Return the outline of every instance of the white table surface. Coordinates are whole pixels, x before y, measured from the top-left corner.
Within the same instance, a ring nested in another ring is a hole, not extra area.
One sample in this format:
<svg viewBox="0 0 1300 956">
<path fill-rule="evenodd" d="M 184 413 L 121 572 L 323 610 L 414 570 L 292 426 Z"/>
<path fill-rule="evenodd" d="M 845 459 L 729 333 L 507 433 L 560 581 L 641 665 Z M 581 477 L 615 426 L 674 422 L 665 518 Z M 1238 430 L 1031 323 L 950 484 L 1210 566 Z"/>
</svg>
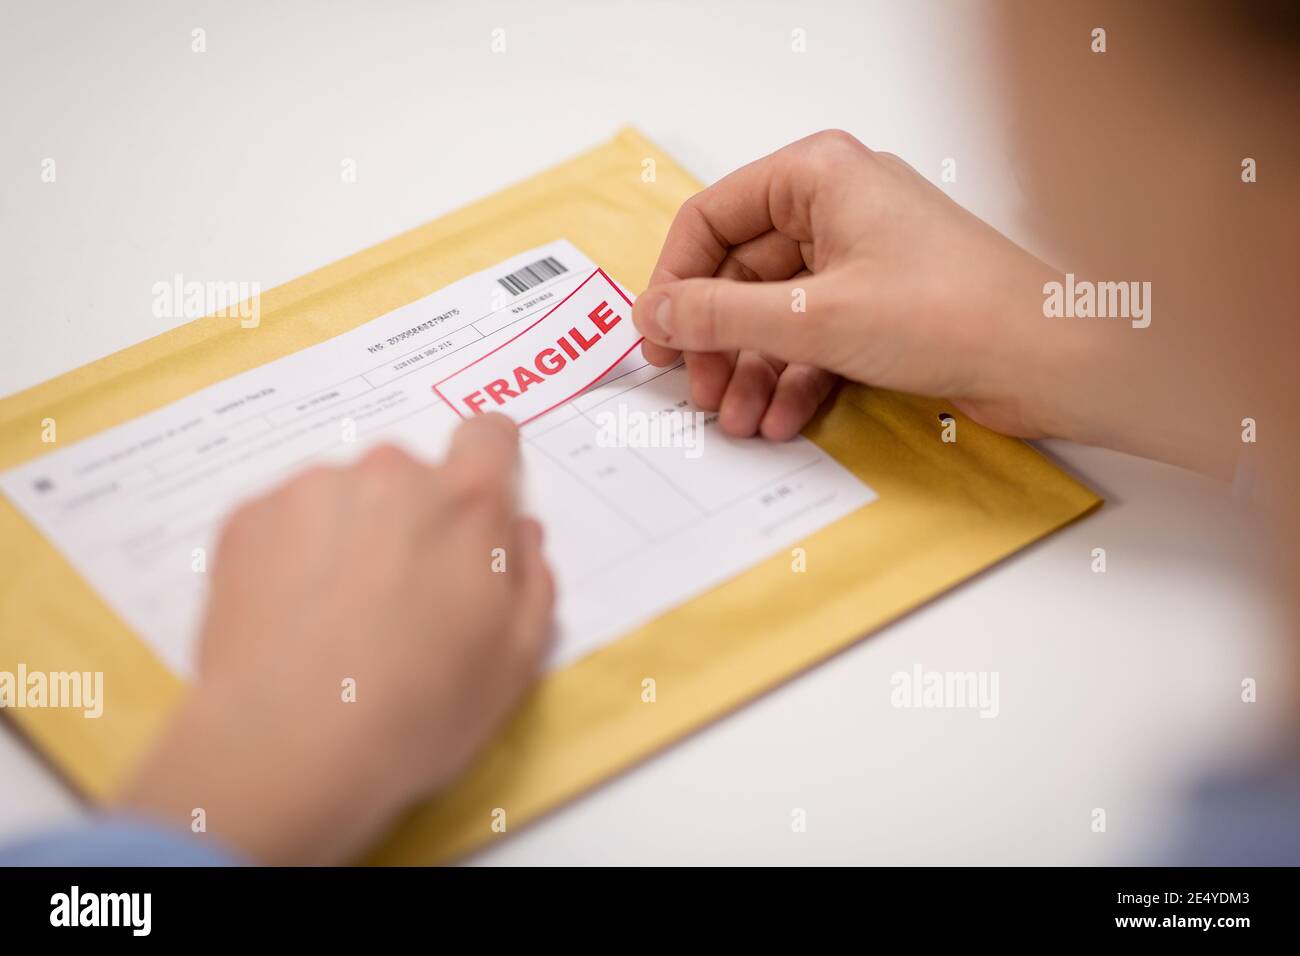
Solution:
<svg viewBox="0 0 1300 956">
<path fill-rule="evenodd" d="M 0 394 L 10 394 L 165 330 L 151 312 L 152 284 L 180 272 L 189 278 L 259 282 L 264 290 L 414 226 L 596 144 L 631 122 L 706 182 L 796 137 L 833 125 L 901 155 L 936 181 L 944 158 L 958 160 L 954 197 L 1020 240 L 1017 194 L 985 54 L 989 26 L 975 4 L 827 3 L 476 3 L 272 3 L 6 4 L 0 24 L 0 260 L 6 311 L 0 323 Z M 1276 724 L 1289 693 L 1281 648 L 1261 594 L 1248 513 L 1221 485 L 1170 467 L 1064 443 L 1047 443 L 1046 451 L 1109 499 L 1102 512 L 1034 546 L 746 708 L 474 858 L 481 863 L 1062 863 L 1152 859 L 1177 830 L 1183 793 L 1206 769 L 1254 751 Z M 0 839 L 77 815 L 79 804 L 7 723 L 0 723 Z M 998 671 L 1002 713 L 988 721 L 971 711 L 898 710 L 890 705 L 890 675 L 919 663 L 928 670 Z M 1259 679 L 1260 703 L 1240 702 L 1241 678 Z M 1108 573 L 1091 573 L 1092 548 L 1108 549 Z M 1107 833 L 1090 832 L 1092 808 L 1107 810 Z M 207 53 L 191 53 L 192 29 L 206 30 Z M 343 159 L 357 160 L 357 182 L 340 182 Z M 506 53 L 490 52 L 492 29 L 506 30 Z M 807 53 L 791 52 L 793 29 L 807 30 Z M 43 159 L 56 159 L 57 182 L 41 182 Z M 807 832 L 792 832 L 793 809 L 807 811 Z"/>
</svg>

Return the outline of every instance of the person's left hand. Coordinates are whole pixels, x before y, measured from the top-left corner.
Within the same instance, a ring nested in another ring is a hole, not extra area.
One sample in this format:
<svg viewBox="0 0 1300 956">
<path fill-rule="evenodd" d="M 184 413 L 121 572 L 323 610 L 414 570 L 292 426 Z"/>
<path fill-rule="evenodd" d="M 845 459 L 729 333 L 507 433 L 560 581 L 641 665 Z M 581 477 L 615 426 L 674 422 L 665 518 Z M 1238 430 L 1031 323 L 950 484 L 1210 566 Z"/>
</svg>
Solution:
<svg viewBox="0 0 1300 956">
<path fill-rule="evenodd" d="M 554 587 L 542 555 L 540 525 L 516 514 L 517 431 L 509 419 L 491 414 L 460 426 L 445 464 L 431 469 L 391 446 L 372 451 L 353 467 L 312 469 L 266 497 L 242 507 L 227 523 L 216 558 L 196 685 L 178 718 L 120 802 L 124 809 L 188 824 L 200 808 L 211 832 L 264 863 L 333 862 L 356 852 L 407 804 L 448 784 L 500 726 L 536 674 L 549 634 Z"/>
</svg>

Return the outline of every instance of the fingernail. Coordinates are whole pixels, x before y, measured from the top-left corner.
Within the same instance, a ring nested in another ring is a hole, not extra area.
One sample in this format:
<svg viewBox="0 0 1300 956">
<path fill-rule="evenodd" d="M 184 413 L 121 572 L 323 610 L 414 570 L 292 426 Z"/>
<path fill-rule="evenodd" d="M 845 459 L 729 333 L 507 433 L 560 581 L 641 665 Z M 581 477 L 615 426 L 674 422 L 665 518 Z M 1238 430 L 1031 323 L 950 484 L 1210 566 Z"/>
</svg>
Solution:
<svg viewBox="0 0 1300 956">
<path fill-rule="evenodd" d="M 672 330 L 672 298 L 665 296 L 655 309 L 652 322 L 657 328 L 662 339 L 666 340 L 670 337 Z"/>
</svg>

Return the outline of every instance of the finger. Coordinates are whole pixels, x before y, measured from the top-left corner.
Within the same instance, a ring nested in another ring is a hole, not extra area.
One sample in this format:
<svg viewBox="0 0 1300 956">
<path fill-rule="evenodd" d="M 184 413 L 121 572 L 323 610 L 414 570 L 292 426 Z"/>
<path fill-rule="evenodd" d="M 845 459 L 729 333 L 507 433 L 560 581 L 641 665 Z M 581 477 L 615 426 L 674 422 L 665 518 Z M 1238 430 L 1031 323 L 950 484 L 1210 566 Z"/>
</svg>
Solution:
<svg viewBox="0 0 1300 956">
<path fill-rule="evenodd" d="M 736 356 L 735 352 L 691 352 L 686 354 L 686 360 L 691 400 L 697 406 L 706 411 L 715 411 L 719 409 L 733 372 Z"/>
<path fill-rule="evenodd" d="M 813 240 L 811 212 L 814 198 L 823 181 L 823 173 L 839 162 L 868 151 L 847 133 L 824 132 L 802 139 L 739 169 L 692 197 L 681 207 L 673 221 L 649 284 L 654 285 L 680 279 L 715 275 L 729 249 L 773 229 L 796 241 L 809 242 Z"/>
<path fill-rule="evenodd" d="M 812 418 L 833 387 L 836 376 L 820 368 L 803 364 L 791 364 L 780 374 L 774 393 L 760 424 L 759 429 L 764 438 L 775 441 L 785 441 L 795 437 Z"/>
<path fill-rule="evenodd" d="M 760 353 L 763 357 L 779 376 L 789 364 L 784 360 L 764 353 Z"/>
<path fill-rule="evenodd" d="M 510 419 L 498 413 L 490 413 L 472 418 L 460 425 L 454 434 L 442 471 L 454 494 L 481 497 L 512 512 L 515 498 L 519 457 L 518 429 Z"/>
<path fill-rule="evenodd" d="M 748 281 L 771 281 L 788 279 L 805 269 L 801 246 L 799 242 L 774 230 L 769 231 L 729 249 L 715 273 L 715 277 Z"/>
<path fill-rule="evenodd" d="M 475 416 L 459 425 L 453 435 L 446 459 L 447 466 L 478 462 L 488 465 L 513 467 L 517 462 L 519 449 L 518 428 L 511 419 L 500 413 L 488 413 Z"/>
<path fill-rule="evenodd" d="M 718 278 L 755 282 L 787 279 L 802 271 L 804 266 L 800 244 L 774 230 L 769 231 L 730 249 L 716 272 Z M 733 380 L 736 358 L 736 353 L 691 352 L 687 355 L 692 401 L 701 408 L 710 411 L 722 408 L 728 387 Z M 752 435 L 758 423 L 756 418 L 752 427 L 745 433 Z M 745 426 L 737 424 L 741 430 L 745 432 Z"/>
<path fill-rule="evenodd" d="M 806 276 L 781 282 L 740 282 L 723 279 L 691 279 L 651 288 L 638 300 L 651 306 L 636 323 L 643 336 L 657 344 L 689 352 L 752 349 L 789 361 L 829 366 L 835 358 L 835 329 L 841 318 L 832 287 L 823 276 Z"/>
<path fill-rule="evenodd" d="M 804 251 L 800 243 L 774 230 L 769 231 L 728 250 L 716 272 L 717 277 L 747 281 L 787 279 L 804 270 Z M 704 371 L 697 373 L 692 369 L 692 389 L 698 375 L 702 382 L 703 394 L 713 397 L 706 403 L 696 399 L 697 404 L 711 410 L 717 408 L 726 384 L 723 373 L 729 376 L 732 362 L 724 364 L 720 362 L 707 363 Z M 648 340 L 642 343 L 642 353 L 647 362 L 658 367 L 666 367 L 676 362 L 681 354 L 680 350 L 665 347 Z"/>
<path fill-rule="evenodd" d="M 351 497 L 360 506 L 371 509 L 388 507 L 394 495 L 399 494 L 402 490 L 427 478 L 428 474 L 426 467 L 417 461 L 401 448 L 390 444 L 382 444 L 371 449 L 350 467 L 354 477 Z"/>
<path fill-rule="evenodd" d="M 336 466 L 315 465 L 299 473 L 267 497 L 266 501 L 283 517 L 310 525 L 316 525 L 321 515 L 335 513 L 339 510 L 349 508 L 355 503 L 352 496 L 347 493 L 348 480 L 344 469 Z"/>
<path fill-rule="evenodd" d="M 515 551 L 511 564 L 514 588 L 514 631 L 529 674 L 535 669 L 552 637 L 552 619 L 555 595 L 553 578 L 545 559 L 542 547 L 543 533 L 541 525 L 533 518 L 519 518 L 515 525 Z"/>
<path fill-rule="evenodd" d="M 759 352 L 745 351 L 738 354 L 736 366 L 723 398 L 719 412 L 719 424 L 726 433 L 735 437 L 748 438 L 755 434 L 776 388 L 778 378 L 777 371 Z"/>
<path fill-rule="evenodd" d="M 647 340 L 643 340 L 641 346 L 643 356 L 648 363 L 657 367 L 665 367 L 670 366 L 677 362 L 681 355 L 681 351 L 656 344 Z"/>
</svg>

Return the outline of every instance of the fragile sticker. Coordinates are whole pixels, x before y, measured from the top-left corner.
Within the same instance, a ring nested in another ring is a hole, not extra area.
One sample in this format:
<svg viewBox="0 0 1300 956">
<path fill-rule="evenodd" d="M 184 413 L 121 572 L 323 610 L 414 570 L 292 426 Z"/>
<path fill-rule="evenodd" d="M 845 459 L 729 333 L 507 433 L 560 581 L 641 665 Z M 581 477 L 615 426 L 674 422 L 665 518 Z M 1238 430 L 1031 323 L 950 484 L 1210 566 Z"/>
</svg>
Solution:
<svg viewBox="0 0 1300 956">
<path fill-rule="evenodd" d="M 464 419 L 489 412 L 500 412 L 522 425 L 573 399 L 612 369 L 642 341 L 631 320 L 632 302 L 604 271 L 598 268 L 556 306 L 505 343 L 432 386 L 436 394 Z"/>
</svg>

